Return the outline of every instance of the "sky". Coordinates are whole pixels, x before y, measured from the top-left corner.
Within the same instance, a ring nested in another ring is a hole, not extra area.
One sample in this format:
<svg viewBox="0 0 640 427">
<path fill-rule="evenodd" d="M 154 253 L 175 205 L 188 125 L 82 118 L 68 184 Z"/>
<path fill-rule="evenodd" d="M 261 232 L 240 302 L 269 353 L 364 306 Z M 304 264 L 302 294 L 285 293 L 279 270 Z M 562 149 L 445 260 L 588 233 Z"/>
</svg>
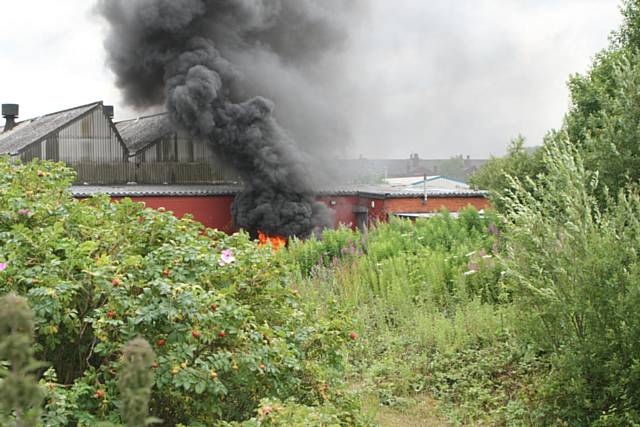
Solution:
<svg viewBox="0 0 640 427">
<path fill-rule="evenodd" d="M 327 96 L 339 93 L 335 100 L 335 113 L 348 118 L 348 142 L 335 154 L 341 157 L 408 158 L 410 153 L 417 153 L 424 158 L 444 158 L 461 154 L 479 158 L 502 154 L 511 139 L 522 133 L 529 145 L 538 145 L 550 129 L 559 127 L 569 104 L 566 82 L 570 74 L 587 71 L 594 55 L 607 45 L 609 33 L 620 25 L 619 0 L 368 0 L 368 9 L 350 26 L 350 38 L 340 56 L 342 69 Z M 148 113 L 133 110 L 123 103 L 113 75 L 106 66 L 103 44 L 105 25 L 92 11 L 93 2 L 86 0 L 22 0 L 18 1 L 0 0 L 0 26 L 3 36 L 0 40 L 0 103 L 20 103 L 20 118 L 25 119 L 100 100 L 115 107 L 117 121 Z"/>
</svg>

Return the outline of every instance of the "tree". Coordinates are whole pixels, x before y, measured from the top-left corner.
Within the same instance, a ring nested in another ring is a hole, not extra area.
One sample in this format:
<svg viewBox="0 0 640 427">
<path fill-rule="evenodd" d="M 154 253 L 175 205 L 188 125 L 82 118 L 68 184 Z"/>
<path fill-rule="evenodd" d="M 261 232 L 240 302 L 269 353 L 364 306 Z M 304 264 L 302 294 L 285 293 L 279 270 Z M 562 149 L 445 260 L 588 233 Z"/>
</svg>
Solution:
<svg viewBox="0 0 640 427">
<path fill-rule="evenodd" d="M 504 235 L 507 255 L 503 258 L 508 284 L 521 320 L 518 335 L 544 356 L 552 368 L 545 380 L 542 394 L 550 406 L 551 419 L 546 423 L 556 425 L 559 419 L 566 425 L 596 425 L 600 426 L 637 425 L 640 421 L 640 379 L 637 356 L 640 351 L 640 319 L 637 308 L 640 304 L 640 198 L 637 194 L 622 192 L 604 207 L 597 200 L 597 173 L 587 170 L 578 151 L 568 140 L 566 134 L 556 134 L 556 141 L 549 141 L 544 148 L 544 173 L 528 183 L 515 179 L 503 201 L 508 230 Z"/>
<path fill-rule="evenodd" d="M 500 158 L 496 157 L 492 158 L 479 169 L 470 179 L 470 183 L 476 188 L 489 191 L 494 205 L 500 211 L 503 207 L 503 203 L 501 199 L 510 188 L 510 182 L 509 177 L 516 177 L 524 181 L 528 178 L 533 178 L 542 171 L 541 150 L 531 150 L 524 146 L 525 140 L 523 136 L 519 136 L 513 140 L 508 148 L 506 156 Z"/>
<path fill-rule="evenodd" d="M 454 156 L 447 160 L 441 163 L 440 170 L 441 175 L 451 178 L 463 181 L 467 180 L 465 161 L 462 155 Z"/>
<path fill-rule="evenodd" d="M 600 184 L 598 190 L 601 203 L 606 197 L 605 188 L 614 194 L 630 183 L 637 183 L 640 179 L 640 146 L 638 139 L 640 128 L 640 49 L 640 0 L 628 0 L 623 3 L 622 11 L 624 18 L 623 26 L 612 35 L 610 46 L 597 55 L 590 70 L 584 75 L 573 75 L 569 83 L 572 105 L 565 119 L 564 129 L 568 135 L 569 141 L 576 146 L 582 155 L 587 169 L 598 171 Z"/>
<path fill-rule="evenodd" d="M 637 184 L 640 180 L 640 60 L 640 0 L 626 0 L 621 7 L 624 21 L 620 29 L 612 34 L 610 46 L 597 54 L 589 71 L 583 75 L 578 74 L 571 76 L 568 83 L 571 99 L 571 105 L 560 130 L 550 132 L 545 139 L 545 144 L 556 144 L 564 138 L 577 149 L 583 159 L 586 169 L 598 172 L 600 185 L 595 189 L 600 203 L 605 204 L 608 194 L 616 194 L 630 183 Z M 479 188 L 491 191 L 497 207 L 501 208 L 500 196 L 505 194 L 509 186 L 506 175 L 522 178 L 527 177 L 534 179 L 543 169 L 539 155 L 527 153 L 523 146 L 523 141 L 521 136 L 511 143 L 507 157 L 498 159 L 494 158 L 472 177 L 471 183 Z"/>
</svg>

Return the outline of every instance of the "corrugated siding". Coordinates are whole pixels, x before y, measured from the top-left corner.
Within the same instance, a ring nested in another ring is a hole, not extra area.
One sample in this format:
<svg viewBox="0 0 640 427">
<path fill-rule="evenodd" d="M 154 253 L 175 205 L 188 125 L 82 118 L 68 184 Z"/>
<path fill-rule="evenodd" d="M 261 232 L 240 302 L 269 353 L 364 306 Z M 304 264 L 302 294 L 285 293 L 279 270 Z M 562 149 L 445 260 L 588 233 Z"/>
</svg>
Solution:
<svg viewBox="0 0 640 427">
<path fill-rule="evenodd" d="M 55 161 L 62 161 L 77 171 L 77 178 L 75 182 L 97 184 L 114 184 L 132 182 L 134 175 L 134 167 L 127 162 L 127 153 L 101 109 L 96 109 L 87 115 L 63 128 L 59 131 L 50 135 L 45 140 L 29 145 L 20 155 L 21 160 L 27 162 L 37 158 Z"/>
<path fill-rule="evenodd" d="M 59 143 L 58 151 L 60 160 L 68 164 L 83 163 L 122 163 L 126 158 L 126 153 L 124 148 L 118 140 L 107 118 L 99 108 L 81 119 L 61 130 L 58 137 Z"/>
<path fill-rule="evenodd" d="M 19 155 L 24 162 L 39 158 L 63 162 L 77 171 L 76 183 L 99 184 L 123 184 L 131 182 L 142 184 L 202 184 L 240 181 L 237 174 L 216 156 L 206 142 L 192 138 L 186 134 L 172 134 L 149 146 L 129 160 L 125 149 L 118 139 L 106 116 L 99 108 L 81 119 L 65 127 L 45 140 L 31 145 Z"/>
<path fill-rule="evenodd" d="M 77 182 L 96 184 L 111 184 L 132 182 L 133 178 L 133 170 L 127 161 L 127 154 L 125 149 L 118 139 L 108 119 L 101 110 L 97 109 L 74 123 L 61 130 L 58 137 L 59 141 L 58 153 L 59 159 L 75 169 L 77 173 Z"/>
<path fill-rule="evenodd" d="M 133 180 L 140 184 L 158 184 L 162 183 L 175 184 L 216 183 L 223 182 L 238 181 L 239 179 L 236 173 L 217 157 L 206 142 L 182 133 L 176 134 L 175 133 L 161 139 L 140 152 L 132 159 L 135 166 L 135 176 Z"/>
</svg>

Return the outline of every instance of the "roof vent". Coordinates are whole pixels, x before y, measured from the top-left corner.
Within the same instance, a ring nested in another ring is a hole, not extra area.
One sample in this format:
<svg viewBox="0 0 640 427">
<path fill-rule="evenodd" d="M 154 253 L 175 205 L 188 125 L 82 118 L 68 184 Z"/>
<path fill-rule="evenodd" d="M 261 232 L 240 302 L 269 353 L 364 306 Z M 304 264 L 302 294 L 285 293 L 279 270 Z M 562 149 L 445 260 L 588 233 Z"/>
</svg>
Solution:
<svg viewBox="0 0 640 427">
<path fill-rule="evenodd" d="M 105 105 L 103 106 L 104 112 L 109 118 L 113 119 L 114 115 L 114 106 L 109 105 Z"/>
<path fill-rule="evenodd" d="M 15 127 L 16 123 L 15 119 L 19 116 L 19 104 L 2 104 L 2 115 L 6 120 L 4 128 L 4 132 L 8 131 Z"/>
</svg>

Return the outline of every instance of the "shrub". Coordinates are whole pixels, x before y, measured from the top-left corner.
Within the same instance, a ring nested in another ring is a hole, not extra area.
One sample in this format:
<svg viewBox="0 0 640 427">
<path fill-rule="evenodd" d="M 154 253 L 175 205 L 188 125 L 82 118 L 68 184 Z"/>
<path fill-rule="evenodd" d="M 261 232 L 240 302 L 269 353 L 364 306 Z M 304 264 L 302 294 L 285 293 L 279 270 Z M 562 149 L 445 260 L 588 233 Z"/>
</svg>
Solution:
<svg viewBox="0 0 640 427">
<path fill-rule="evenodd" d="M 38 161 L 23 165 L 1 159 L 0 164 L 0 262 L 7 266 L 0 274 L 0 293 L 14 292 L 28 298 L 34 312 L 37 356 L 53 364 L 45 381 L 50 384 L 46 406 L 53 412 L 45 416 L 50 426 L 74 424 L 94 425 L 101 420 L 119 423 L 118 368 L 122 346 L 138 336 L 152 343 L 156 356 L 155 380 L 150 403 L 150 413 L 168 424 L 211 425 L 221 420 L 242 420 L 250 418 L 262 398 L 286 399 L 295 395 L 300 404 L 313 406 L 322 402 L 321 389 L 339 385 L 349 329 L 345 314 L 334 308 L 327 317 L 319 317 L 320 312 L 301 300 L 289 280 L 289 267 L 267 248 L 260 248 L 244 234 L 230 236 L 205 228 L 188 218 L 178 219 L 168 213 L 145 209 L 143 205 L 126 199 L 114 204 L 107 196 L 77 201 L 65 190 L 72 180 L 72 173 L 61 165 Z"/>
<path fill-rule="evenodd" d="M 499 221 L 490 213 L 482 217 L 474 208 L 462 212 L 457 219 L 445 211 L 432 218 L 413 222 L 396 218 L 371 228 L 362 244 L 363 253 L 355 258 L 346 253 L 328 266 L 318 265 L 301 279 L 303 296 L 319 305 L 339 306 L 353 315 L 356 326 L 356 339 L 350 353 L 353 381 L 372 394 L 382 405 L 409 406 L 422 393 L 428 393 L 445 403 L 444 407 L 454 420 L 469 423 L 488 420 L 500 424 L 517 416 L 505 413 L 503 406 L 510 402 L 513 413 L 527 405 L 526 399 L 509 401 L 523 387 L 519 383 L 534 369 L 520 364 L 526 352 L 517 350 L 509 331 L 513 313 L 505 287 L 501 261 L 497 257 L 502 241 L 497 225 Z M 324 252 L 324 241 L 299 242 L 295 250 L 280 254 L 294 263 L 308 253 Z M 361 236 L 353 231 L 352 238 L 342 238 L 346 243 Z M 503 386 L 498 382 L 507 376 L 510 381 Z M 481 368 L 477 364 L 486 359 Z"/>
<path fill-rule="evenodd" d="M 511 230 L 507 239 L 508 255 L 505 260 L 513 287 L 514 297 L 523 320 L 521 334 L 529 338 L 539 351 L 547 355 L 553 366 L 549 381 L 543 395 L 548 403 L 553 422 L 557 422 L 557 417 L 572 425 L 627 425 L 640 422 L 640 373 L 637 357 L 640 352 L 640 318 L 637 309 L 640 303 L 640 198 L 634 194 L 622 194 L 615 200 L 610 200 L 608 208 L 601 208 L 596 198 L 597 177 L 585 170 L 580 157 L 566 142 L 547 146 L 544 161 L 549 173 L 536 182 L 529 182 L 530 190 L 526 190 L 518 181 L 514 182 L 514 190 L 505 200 Z"/>
<path fill-rule="evenodd" d="M 284 427 L 295 426 L 318 427 L 340 427 L 344 426 L 363 427 L 376 425 L 364 414 L 359 413 L 359 405 L 351 396 L 341 396 L 342 406 L 337 406 L 329 402 L 320 406 L 312 407 L 298 404 L 293 399 L 286 402 L 267 399 L 263 400 L 257 411 L 257 416 L 242 423 L 222 423 L 220 427 Z"/>
</svg>

